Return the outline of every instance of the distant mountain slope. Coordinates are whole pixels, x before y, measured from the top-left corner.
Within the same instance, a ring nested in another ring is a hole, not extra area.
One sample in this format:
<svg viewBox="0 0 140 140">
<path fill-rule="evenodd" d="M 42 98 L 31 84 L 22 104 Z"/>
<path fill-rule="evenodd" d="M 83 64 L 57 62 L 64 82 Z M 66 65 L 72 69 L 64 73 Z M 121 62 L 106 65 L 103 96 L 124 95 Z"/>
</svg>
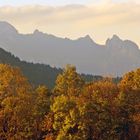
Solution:
<svg viewBox="0 0 140 140">
<path fill-rule="evenodd" d="M 40 84 L 46 85 L 50 88 L 53 88 L 55 84 L 56 79 L 59 73 L 60 74 L 62 71 L 62 69 L 58 68 L 48 66 L 50 65 L 38 64 L 30 63 L 23 61 L 22 61 L 17 57 L 8 52 L 7 52 L 1 48 L 0 49 L 0 63 L 10 64 L 10 65 L 19 67 L 22 71 L 24 75 L 28 78 L 31 83 L 35 85 L 42 85 Z M 90 82 L 90 81 L 94 81 L 102 79 L 102 77 L 101 76 L 97 76 L 81 74 L 85 81 Z M 120 79 L 114 79 L 115 82 L 119 80 Z"/>
<path fill-rule="evenodd" d="M 45 84 L 46 85 L 51 88 L 53 87 L 57 76 L 62 70 L 61 69 L 53 68 L 48 65 L 38 64 L 28 63 L 24 61 L 20 61 L 20 59 L 14 56 L 10 53 L 9 53 L 4 50 L 0 48 L 0 63 L 4 63 L 9 64 L 13 66 L 17 66 L 21 69 L 23 73 L 29 80 L 29 81 L 35 85 Z"/>
<path fill-rule="evenodd" d="M 61 38 L 51 35 L 43 33 L 37 30 L 35 30 L 33 34 L 20 34 L 13 26 L 6 22 L 0 22 L 0 46 L 10 52 L 24 60 L 31 62 L 42 63 L 52 65 L 50 66 L 62 67 L 67 64 L 72 64 L 76 66 L 79 72 L 84 73 L 90 73 L 96 75 L 115 75 L 119 76 L 126 72 L 134 69 L 140 67 L 140 51 L 138 47 L 134 42 L 127 40 L 121 40 L 118 36 L 114 35 L 111 39 L 107 39 L 106 44 L 104 45 L 100 45 L 96 43 L 91 39 L 89 35 L 80 38 L 75 40 L 71 40 L 67 38 Z"/>
</svg>

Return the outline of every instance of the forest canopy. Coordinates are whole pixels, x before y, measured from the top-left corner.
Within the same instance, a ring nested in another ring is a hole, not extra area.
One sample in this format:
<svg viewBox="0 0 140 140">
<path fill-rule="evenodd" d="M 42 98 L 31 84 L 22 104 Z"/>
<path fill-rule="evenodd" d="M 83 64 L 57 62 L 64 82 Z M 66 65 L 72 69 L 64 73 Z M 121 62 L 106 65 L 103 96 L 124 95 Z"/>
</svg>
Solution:
<svg viewBox="0 0 140 140">
<path fill-rule="evenodd" d="M 80 74 L 77 73 L 75 67 L 70 65 L 66 66 L 63 70 L 58 76 L 53 89 L 51 90 L 45 85 L 41 85 L 35 86 L 29 82 L 27 78 L 24 76 L 19 68 L 4 64 L 0 64 L 0 139 L 3 140 L 73 140 L 136 140 L 140 139 L 140 73 L 140 69 L 130 72 L 124 75 L 119 83 L 114 83 L 112 78 L 105 78 L 98 81 L 92 81 L 87 83 Z"/>
</svg>

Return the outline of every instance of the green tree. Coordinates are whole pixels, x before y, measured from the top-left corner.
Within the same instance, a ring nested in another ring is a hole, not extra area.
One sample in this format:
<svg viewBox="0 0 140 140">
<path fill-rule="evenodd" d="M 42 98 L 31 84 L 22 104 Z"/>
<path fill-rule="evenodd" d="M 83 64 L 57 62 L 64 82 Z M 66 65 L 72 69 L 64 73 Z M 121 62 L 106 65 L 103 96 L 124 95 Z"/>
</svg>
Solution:
<svg viewBox="0 0 140 140">
<path fill-rule="evenodd" d="M 76 71 L 76 68 L 73 66 L 68 65 L 64 70 L 62 74 L 59 75 L 56 81 L 56 85 L 54 89 L 55 95 L 57 95 L 58 96 L 54 97 L 53 102 L 51 106 L 51 111 L 53 115 L 53 119 L 50 120 L 53 120 L 52 128 L 54 131 L 54 135 L 56 135 L 56 139 L 58 140 L 65 139 L 80 139 L 79 135 L 78 134 L 78 123 L 79 119 L 78 114 L 78 110 L 76 102 L 77 97 L 82 93 L 83 85 L 84 87 L 84 82 L 80 76 Z"/>
<path fill-rule="evenodd" d="M 62 74 L 58 75 L 56 82 L 56 85 L 54 89 L 54 92 L 58 94 L 59 95 L 63 94 L 69 96 L 78 96 L 81 92 L 82 88 L 84 84 L 84 81 L 78 73 L 76 72 L 76 68 L 74 66 L 68 65 L 67 65 L 65 69 L 64 69 Z"/>
</svg>

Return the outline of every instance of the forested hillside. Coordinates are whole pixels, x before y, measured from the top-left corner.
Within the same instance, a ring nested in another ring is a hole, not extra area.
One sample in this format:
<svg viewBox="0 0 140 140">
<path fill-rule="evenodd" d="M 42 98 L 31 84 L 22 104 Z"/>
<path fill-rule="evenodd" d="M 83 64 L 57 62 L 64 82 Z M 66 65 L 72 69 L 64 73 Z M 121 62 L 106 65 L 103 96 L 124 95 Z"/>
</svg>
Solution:
<svg viewBox="0 0 140 140">
<path fill-rule="evenodd" d="M 140 140 L 140 69 L 125 74 L 120 82 L 116 84 L 110 79 L 103 79 L 99 81 L 93 82 L 87 84 L 80 75 L 76 72 L 76 68 L 70 65 L 65 68 L 62 73 L 58 75 L 55 86 L 51 91 L 45 86 L 39 86 L 36 88 L 30 84 L 26 78 L 23 75 L 19 68 L 12 67 L 9 65 L 4 64 L 0 64 L 0 140 L 70 140 Z"/>
<path fill-rule="evenodd" d="M 21 61 L 20 59 L 0 48 L 0 62 L 2 63 L 9 64 L 13 66 L 17 66 L 20 67 L 23 73 L 27 78 L 28 76 L 29 81 L 35 85 L 44 84 L 50 86 L 48 87 L 53 87 L 57 76 L 62 70 L 61 69 L 53 68 L 48 65 L 40 64 L 28 63 L 24 61 Z"/>
<path fill-rule="evenodd" d="M 20 67 L 20 68 L 25 76 L 27 77 L 32 84 L 37 85 L 46 85 L 50 88 L 54 87 L 56 78 L 62 71 L 62 69 L 49 66 L 50 65 L 38 64 L 31 63 L 23 61 L 22 61 L 17 57 L 8 52 L 7 52 L 1 48 L 0 49 L 0 63 L 11 64 L 9 65 Z M 82 76 L 86 81 L 99 80 L 103 77 L 101 76 L 97 76 L 82 74 Z M 118 81 L 119 79 L 115 79 L 116 82 L 116 80 Z"/>
</svg>

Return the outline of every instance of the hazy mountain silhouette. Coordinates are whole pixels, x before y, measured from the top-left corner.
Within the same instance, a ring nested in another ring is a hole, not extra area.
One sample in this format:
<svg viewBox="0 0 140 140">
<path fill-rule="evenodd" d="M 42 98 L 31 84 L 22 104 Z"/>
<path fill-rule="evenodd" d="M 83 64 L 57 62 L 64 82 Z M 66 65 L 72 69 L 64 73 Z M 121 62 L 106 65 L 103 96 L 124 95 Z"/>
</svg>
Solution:
<svg viewBox="0 0 140 140">
<path fill-rule="evenodd" d="M 0 46 L 10 52 L 24 60 L 32 62 L 37 62 L 47 64 L 58 67 L 61 67 L 67 64 L 71 64 L 76 65 L 79 72 L 85 73 L 89 73 L 97 75 L 120 75 L 126 72 L 136 68 L 140 67 L 140 51 L 138 47 L 134 42 L 127 40 L 121 40 L 118 36 L 114 35 L 111 39 L 107 39 L 106 44 L 104 45 L 100 45 L 96 43 L 91 39 L 89 35 L 73 40 L 66 38 L 62 38 L 58 37 L 35 30 L 32 34 L 20 34 L 13 26 L 6 22 L 0 22 Z"/>
</svg>

